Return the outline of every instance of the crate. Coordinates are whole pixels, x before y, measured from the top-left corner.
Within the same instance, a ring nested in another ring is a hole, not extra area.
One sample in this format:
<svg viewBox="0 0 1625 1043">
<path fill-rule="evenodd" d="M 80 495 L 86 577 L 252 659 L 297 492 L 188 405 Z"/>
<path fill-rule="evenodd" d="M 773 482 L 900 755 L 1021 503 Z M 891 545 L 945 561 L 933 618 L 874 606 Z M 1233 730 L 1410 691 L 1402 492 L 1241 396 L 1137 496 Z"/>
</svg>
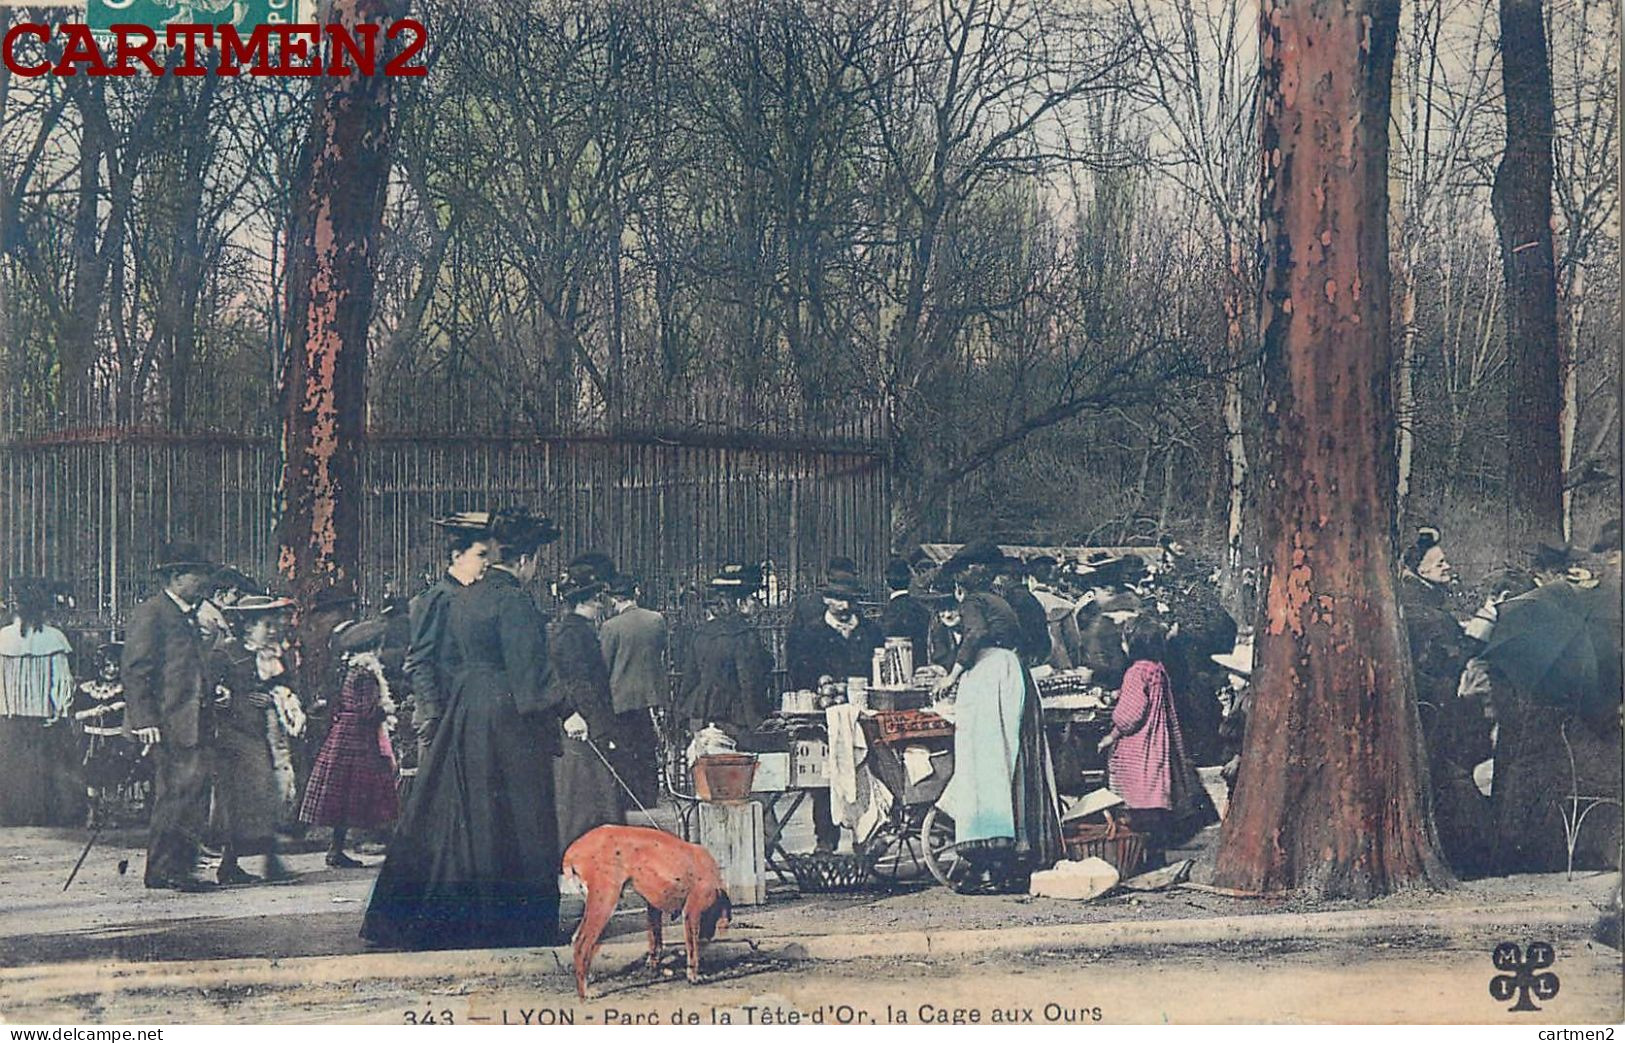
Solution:
<svg viewBox="0 0 1625 1043">
<path fill-rule="evenodd" d="M 826 852 L 786 855 L 786 861 L 802 893 L 832 893 L 851 892 L 864 889 L 873 878 L 873 869 L 879 850 L 860 854 L 841 854 Z"/>
<path fill-rule="evenodd" d="M 868 693 L 868 705 L 873 710 L 890 712 L 922 709 L 932 701 L 931 690 L 924 688 L 883 689 L 871 688 Z"/>
<path fill-rule="evenodd" d="M 789 764 L 791 788 L 816 788 L 829 786 L 828 764 L 829 750 L 827 741 L 822 739 L 798 739 L 791 745 Z"/>
<path fill-rule="evenodd" d="M 919 739 L 938 738 L 952 736 L 955 728 L 951 722 L 931 712 L 920 710 L 881 711 L 860 720 L 869 742 L 886 744 Z"/>
</svg>

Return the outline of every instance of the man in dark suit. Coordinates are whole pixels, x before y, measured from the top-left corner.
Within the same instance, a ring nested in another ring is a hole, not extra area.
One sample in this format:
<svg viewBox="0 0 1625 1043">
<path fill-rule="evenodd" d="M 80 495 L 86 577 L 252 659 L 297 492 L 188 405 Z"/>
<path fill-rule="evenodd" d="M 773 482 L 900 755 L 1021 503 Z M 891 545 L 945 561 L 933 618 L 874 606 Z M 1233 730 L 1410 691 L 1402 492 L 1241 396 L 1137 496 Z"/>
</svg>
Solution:
<svg viewBox="0 0 1625 1043">
<path fill-rule="evenodd" d="M 211 588 L 214 567 L 194 543 L 175 543 L 166 547 L 158 570 L 164 589 L 134 609 L 127 627 L 122 672 L 127 706 L 123 726 L 126 736 L 153 747 L 156 772 L 144 880 L 146 887 L 196 891 L 213 885 L 194 876 L 198 845 L 208 814 L 212 732 L 209 709 L 213 694 L 205 675 L 205 640 L 196 612 Z"/>
<path fill-rule="evenodd" d="M 883 643 L 877 626 L 859 615 L 856 605 L 863 591 L 850 581 L 833 581 L 820 591 L 824 612 L 814 619 L 793 619 L 786 639 L 787 663 L 791 687 L 798 689 L 816 688 L 821 677 L 826 676 L 842 681 L 851 677 L 870 677 L 873 651 Z M 834 852 L 840 839 L 840 827 L 834 823 L 827 790 L 814 790 L 812 802 L 817 851 Z"/>
<path fill-rule="evenodd" d="M 1020 560 L 1012 557 L 1002 563 L 994 580 L 993 589 L 1014 611 L 1019 622 L 1022 636 L 1018 655 L 1029 668 L 1048 662 L 1051 651 L 1051 642 L 1046 611 L 1025 584 L 1025 567 Z"/>
</svg>

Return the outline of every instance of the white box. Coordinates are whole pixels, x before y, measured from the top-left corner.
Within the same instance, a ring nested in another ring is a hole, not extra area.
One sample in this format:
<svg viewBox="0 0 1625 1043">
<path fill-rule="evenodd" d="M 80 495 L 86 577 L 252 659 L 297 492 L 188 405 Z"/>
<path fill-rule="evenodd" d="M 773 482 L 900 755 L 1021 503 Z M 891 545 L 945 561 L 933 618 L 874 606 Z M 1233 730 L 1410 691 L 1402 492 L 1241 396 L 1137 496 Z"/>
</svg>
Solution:
<svg viewBox="0 0 1625 1043">
<path fill-rule="evenodd" d="M 757 754 L 757 767 L 752 786 L 752 792 L 780 792 L 789 788 L 791 775 L 790 768 L 791 755 L 787 752 L 766 752 Z"/>
<path fill-rule="evenodd" d="M 790 751 L 790 784 L 796 788 L 810 788 L 827 787 L 829 783 L 828 766 L 828 742 L 820 739 L 795 740 Z"/>
</svg>

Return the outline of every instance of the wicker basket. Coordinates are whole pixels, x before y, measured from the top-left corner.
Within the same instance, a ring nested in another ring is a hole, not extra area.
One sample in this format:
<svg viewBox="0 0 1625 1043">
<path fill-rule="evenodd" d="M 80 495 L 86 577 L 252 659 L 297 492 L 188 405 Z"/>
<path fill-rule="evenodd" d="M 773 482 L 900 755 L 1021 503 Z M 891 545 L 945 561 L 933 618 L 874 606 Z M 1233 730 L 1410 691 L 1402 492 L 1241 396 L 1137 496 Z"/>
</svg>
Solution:
<svg viewBox="0 0 1625 1043">
<path fill-rule="evenodd" d="M 821 852 L 809 854 L 788 854 L 786 861 L 802 893 L 830 893 L 851 892 L 864 889 L 870 882 L 877 853 L 845 854 Z"/>
<path fill-rule="evenodd" d="M 1101 858 L 1116 868 L 1123 879 L 1135 874 L 1145 861 L 1147 835 L 1131 831 L 1108 813 L 1106 825 L 1077 823 L 1068 826 L 1062 836 L 1067 859 L 1078 861 L 1093 857 Z"/>
</svg>

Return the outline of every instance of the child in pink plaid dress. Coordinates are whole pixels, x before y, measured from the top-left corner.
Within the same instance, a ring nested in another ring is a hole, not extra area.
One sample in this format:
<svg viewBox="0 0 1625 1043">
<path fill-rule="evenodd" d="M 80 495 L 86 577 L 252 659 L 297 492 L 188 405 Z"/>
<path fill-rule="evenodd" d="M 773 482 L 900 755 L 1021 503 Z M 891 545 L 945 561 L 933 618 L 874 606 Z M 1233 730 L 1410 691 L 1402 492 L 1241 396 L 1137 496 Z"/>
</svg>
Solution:
<svg viewBox="0 0 1625 1043">
<path fill-rule="evenodd" d="M 1178 837 L 1184 818 L 1195 828 L 1213 819 L 1211 808 L 1188 756 L 1174 705 L 1168 673 L 1163 665 L 1166 631 L 1154 617 L 1138 616 L 1124 627 L 1124 648 L 1132 665 L 1125 672 L 1112 713 L 1112 730 L 1100 741 L 1099 748 L 1109 752 L 1109 787 L 1123 799 L 1135 828 L 1150 835 L 1149 846 L 1157 853 Z"/>
<path fill-rule="evenodd" d="M 334 642 L 347 664 L 340 695 L 333 709 L 332 724 L 314 764 L 299 816 L 307 824 L 331 826 L 333 833 L 325 864 L 335 868 L 361 868 L 364 864 L 343 853 L 349 828 L 377 828 L 394 822 L 398 812 L 396 780 L 397 768 L 387 729 L 387 719 L 394 710 L 378 653 L 385 637 L 386 625 L 382 620 L 343 624 L 335 633 Z"/>
</svg>

